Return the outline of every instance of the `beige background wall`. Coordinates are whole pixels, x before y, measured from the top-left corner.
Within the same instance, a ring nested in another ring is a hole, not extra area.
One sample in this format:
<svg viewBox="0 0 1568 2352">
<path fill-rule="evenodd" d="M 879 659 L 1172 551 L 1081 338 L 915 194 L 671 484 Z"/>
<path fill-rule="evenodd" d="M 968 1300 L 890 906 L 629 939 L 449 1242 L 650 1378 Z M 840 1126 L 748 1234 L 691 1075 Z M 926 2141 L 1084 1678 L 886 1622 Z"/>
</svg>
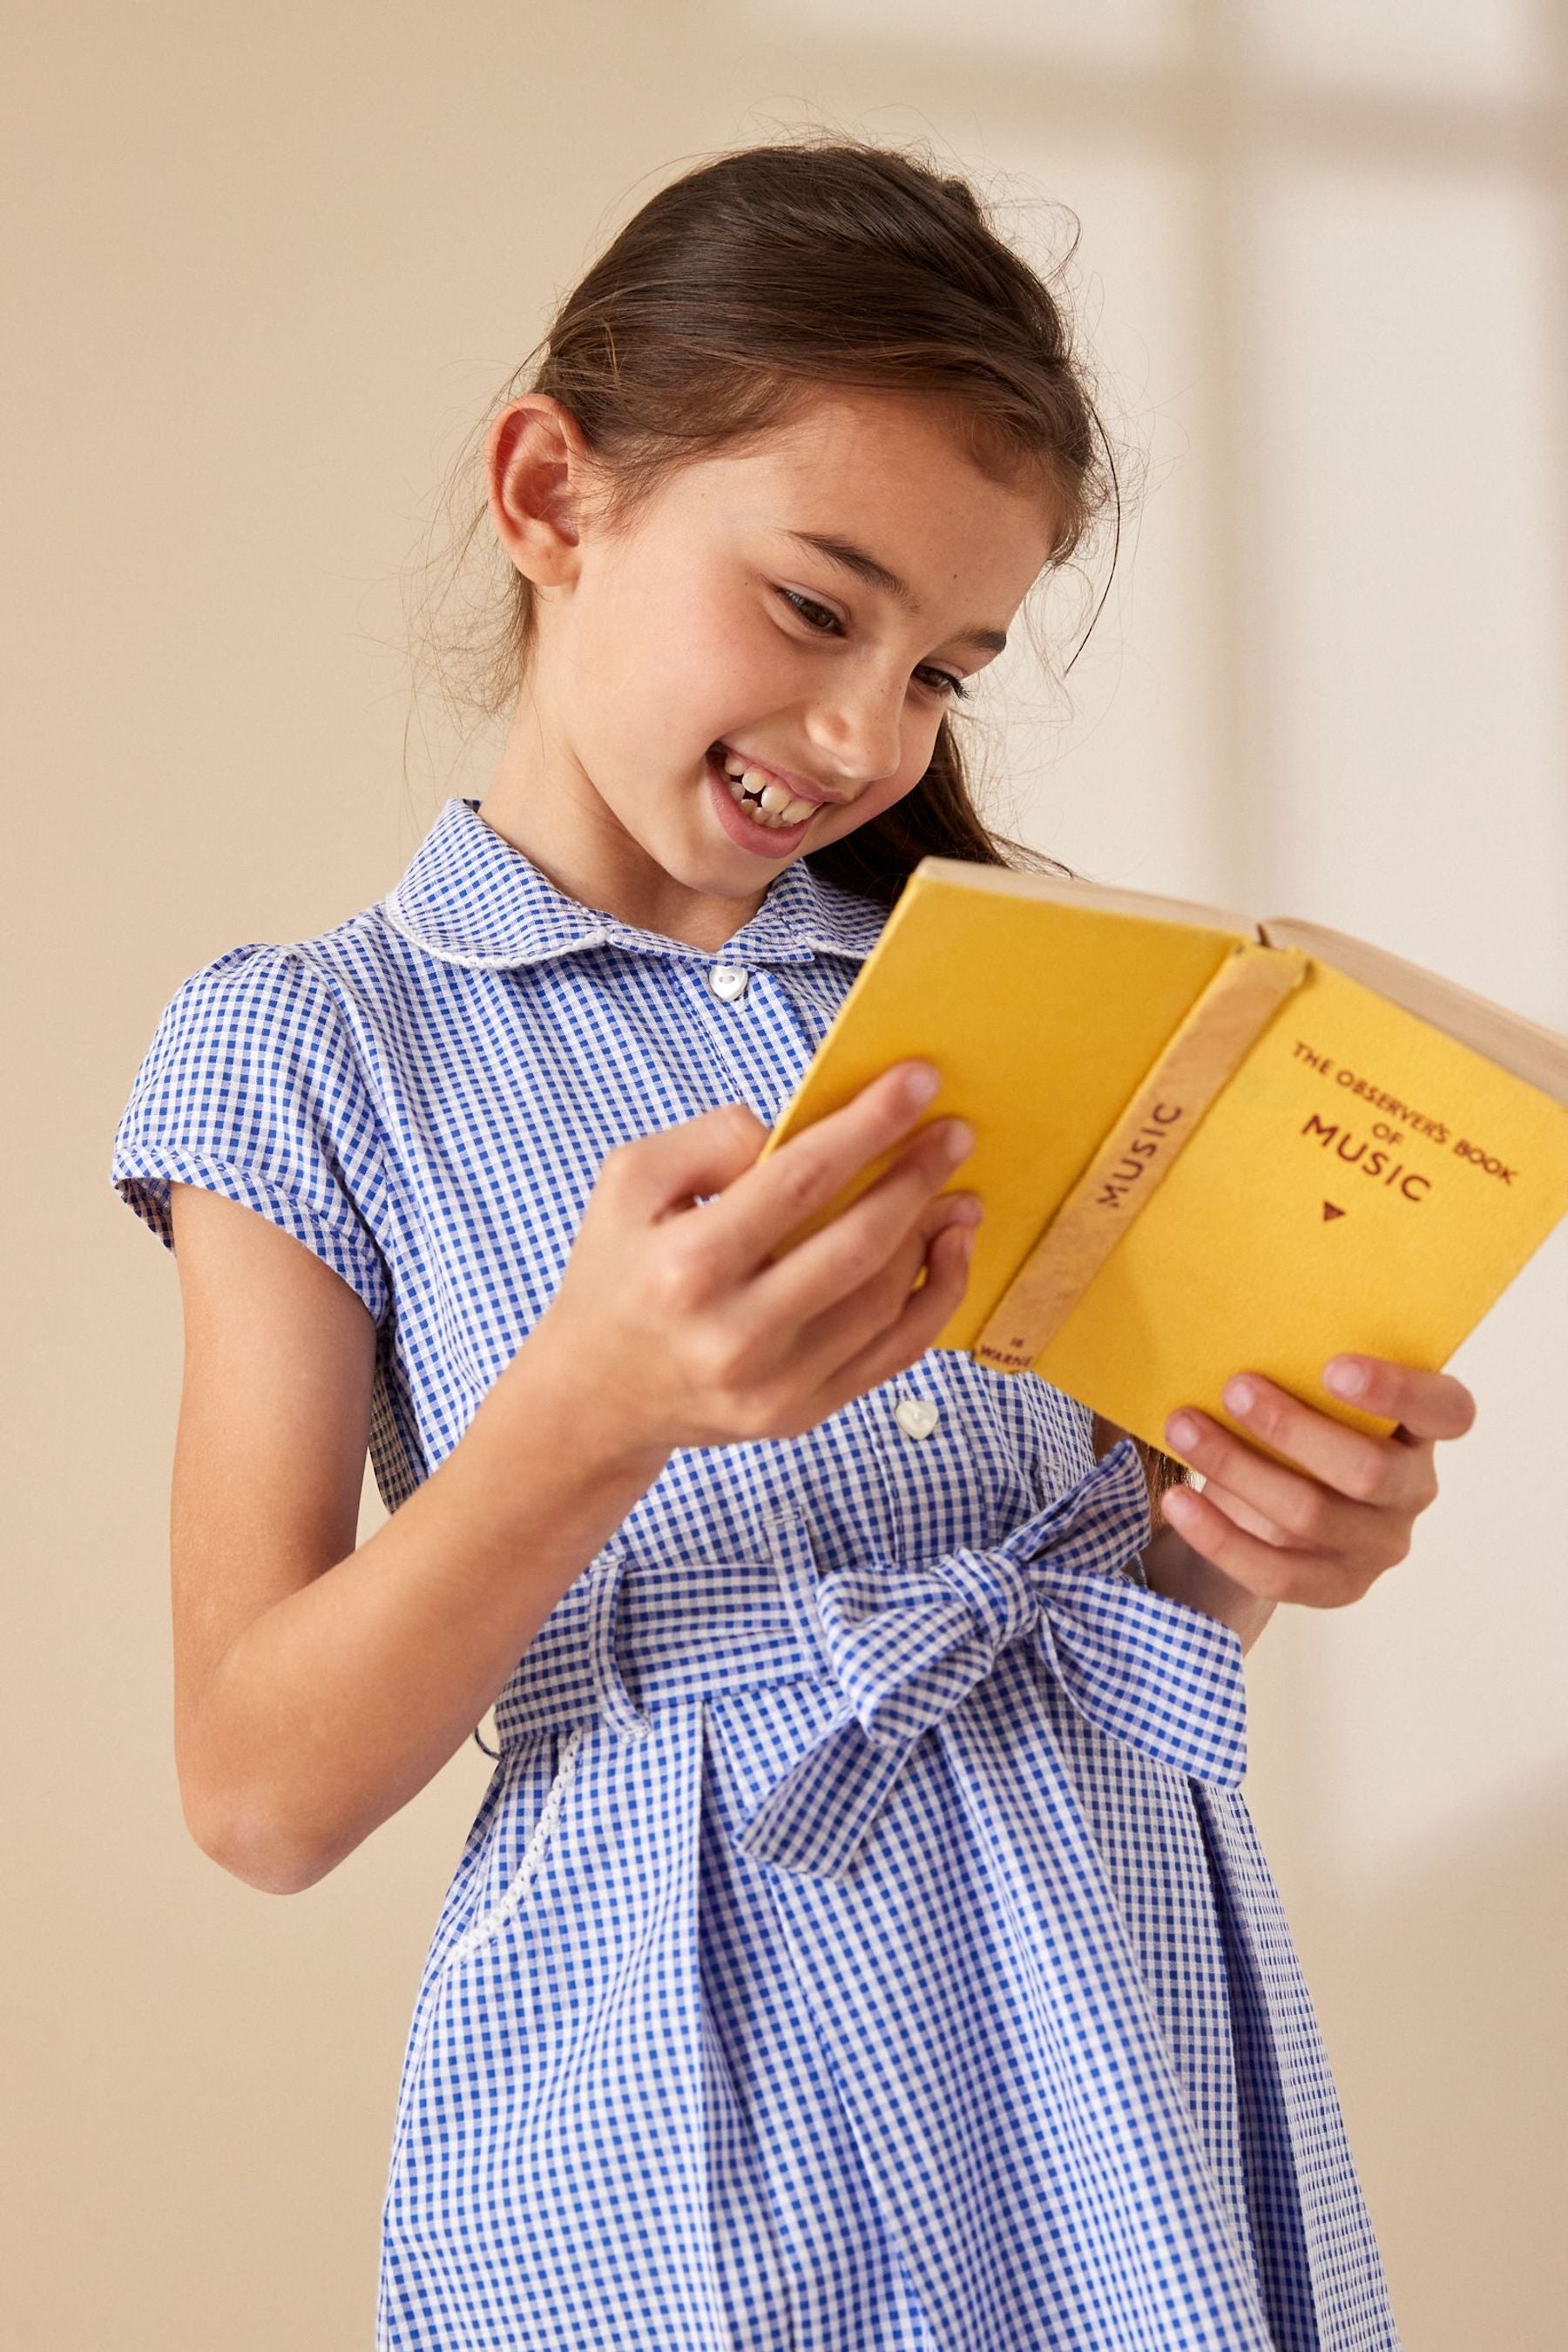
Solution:
<svg viewBox="0 0 1568 2352">
<path fill-rule="evenodd" d="M 1091 874 L 1341 922 L 1568 1028 L 1568 807 L 1563 712 L 1568 67 L 1561 13 L 1527 0 L 787 0 L 443 7 L 106 5 L 11 18 L 4 643 L 15 664 L 5 774 L 6 950 L 17 1057 L 7 1223 L 8 1687 L 0 2333 L 47 2352 L 253 2352 L 369 2346 L 379 2199 L 404 2032 L 428 1930 L 489 1767 L 474 1748 L 321 1886 L 284 1901 L 227 1879 L 184 1836 L 170 1758 L 165 1512 L 181 1358 L 176 1271 L 107 1188 L 111 1131 L 158 1011 L 182 978 L 227 944 L 309 935 L 388 887 L 446 791 L 485 789 L 485 745 L 459 770 L 437 706 L 413 731 L 406 786 L 399 579 L 447 459 L 604 237 L 680 163 L 804 119 L 939 142 L 1043 239 L 1059 199 L 1082 215 L 1077 280 L 1114 413 L 1147 453 L 1149 487 L 1134 545 L 1061 715 L 1022 662 L 994 755 L 1028 834 Z M 1410 2352 L 1549 2352 L 1563 2312 L 1568 1598 L 1563 1529 L 1568 1249 L 1560 1236 L 1458 1360 L 1484 1408 L 1411 1559 L 1352 1612 L 1283 1612 L 1254 1654 L 1250 1791 L 1313 1984 Z"/>
</svg>

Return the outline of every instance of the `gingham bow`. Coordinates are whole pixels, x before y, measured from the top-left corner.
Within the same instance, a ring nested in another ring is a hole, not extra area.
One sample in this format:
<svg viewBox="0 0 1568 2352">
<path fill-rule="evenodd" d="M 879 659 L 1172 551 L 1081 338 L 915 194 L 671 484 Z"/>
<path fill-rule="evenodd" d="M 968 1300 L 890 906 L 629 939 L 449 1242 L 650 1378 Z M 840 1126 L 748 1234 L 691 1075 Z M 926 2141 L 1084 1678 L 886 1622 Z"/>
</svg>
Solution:
<svg viewBox="0 0 1568 2352">
<path fill-rule="evenodd" d="M 1229 1788 L 1245 1773 L 1246 1705 L 1239 1639 L 1232 1629 L 1118 1572 L 1149 1540 L 1149 1502 L 1142 1465 L 1130 1439 L 1121 1440 L 1086 1477 L 992 1550 L 952 1552 L 924 1570 L 858 1567 L 825 1575 L 815 1588 L 826 1654 L 847 1706 L 775 1782 L 749 1817 L 740 1843 L 749 1853 L 808 1875 L 839 1875 L 900 1777 L 919 1738 L 956 1706 L 993 1668 L 1003 1647 L 1027 1633 L 1079 1710 L 1101 1730 L 1181 1772 Z"/>
</svg>

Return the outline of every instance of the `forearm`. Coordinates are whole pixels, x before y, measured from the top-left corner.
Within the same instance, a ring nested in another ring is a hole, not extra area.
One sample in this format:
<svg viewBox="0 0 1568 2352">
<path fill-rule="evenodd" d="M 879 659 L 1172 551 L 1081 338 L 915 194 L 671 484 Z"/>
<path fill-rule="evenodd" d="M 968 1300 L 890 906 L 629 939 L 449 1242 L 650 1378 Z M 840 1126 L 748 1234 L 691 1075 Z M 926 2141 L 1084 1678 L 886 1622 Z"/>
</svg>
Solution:
<svg viewBox="0 0 1568 2352">
<path fill-rule="evenodd" d="M 1172 1525 L 1162 1525 L 1142 1554 L 1145 1576 L 1152 1589 L 1230 1625 L 1238 1634 L 1244 1653 L 1250 1648 L 1274 1612 L 1277 1602 L 1253 1594 L 1191 1549 Z"/>
<path fill-rule="evenodd" d="M 313 1884 L 424 1787 L 470 1735 L 552 1610 L 664 1467 L 648 1450 L 618 1453 L 554 1358 L 542 1324 L 486 1396 L 457 1448 L 356 1551 L 261 1614 L 233 1644 L 211 1681 L 182 1755 L 182 1780 L 202 1789 L 204 1824 L 191 1823 L 206 1850 L 248 1882 L 280 1893 Z"/>
</svg>

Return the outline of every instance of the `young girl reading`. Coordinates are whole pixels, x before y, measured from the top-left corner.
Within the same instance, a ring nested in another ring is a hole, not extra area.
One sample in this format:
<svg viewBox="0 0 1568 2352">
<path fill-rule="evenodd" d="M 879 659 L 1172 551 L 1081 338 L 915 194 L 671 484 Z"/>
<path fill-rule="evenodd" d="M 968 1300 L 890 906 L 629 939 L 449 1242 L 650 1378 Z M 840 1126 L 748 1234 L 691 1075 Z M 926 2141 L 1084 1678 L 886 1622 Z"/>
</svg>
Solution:
<svg viewBox="0 0 1568 2352">
<path fill-rule="evenodd" d="M 1152 1528 L 1147 1459 L 1065 1394 L 931 1345 L 962 1294 L 973 1223 L 960 1123 L 921 1121 L 936 1074 L 903 1064 L 758 1166 L 756 1156 L 921 855 L 1002 859 L 968 797 L 952 716 L 1039 575 L 1070 551 L 1103 493 L 1092 412 L 1054 299 L 959 179 L 875 145 L 816 139 L 743 150 L 684 175 L 646 205 L 562 305 L 534 376 L 488 424 L 485 499 L 508 572 L 509 735 L 485 800 L 449 797 L 386 897 L 315 939 L 233 947 L 182 984 L 162 1016 L 115 1139 L 111 1182 L 179 1257 L 187 1350 L 172 1513 L 178 1768 L 189 1826 L 205 1851 L 254 1885 L 285 1892 L 316 1882 L 429 1780 L 494 1704 L 500 1756 L 435 1927 L 405 2058 L 384 2202 L 378 2344 L 389 2347 L 889 2352 L 1373 2351 L 1397 2338 L 1313 2011 L 1244 1799 L 1244 1651 L 1277 1601 L 1340 1605 L 1400 1557 L 1472 1400 L 1452 1379 L 1361 1357 L 1336 1360 L 1341 1388 L 1399 1426 L 1386 1442 L 1349 1431 L 1239 1366 L 1234 1407 L 1268 1454 L 1192 1414 L 1168 1434 L 1206 1486 L 1162 1487 Z M 893 1153 L 882 1177 L 822 1232 L 773 1262 L 771 1250 L 873 1157 Z M 355 1548 L 366 1444 L 391 1517 Z"/>
</svg>

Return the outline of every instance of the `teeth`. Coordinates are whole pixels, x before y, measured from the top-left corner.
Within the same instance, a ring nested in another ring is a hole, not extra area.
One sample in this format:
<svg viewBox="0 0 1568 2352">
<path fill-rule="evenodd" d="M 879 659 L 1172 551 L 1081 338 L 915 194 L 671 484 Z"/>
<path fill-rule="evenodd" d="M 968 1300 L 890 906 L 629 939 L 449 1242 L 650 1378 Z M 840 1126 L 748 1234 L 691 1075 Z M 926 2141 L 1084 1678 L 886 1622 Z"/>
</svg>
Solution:
<svg viewBox="0 0 1568 2352">
<path fill-rule="evenodd" d="M 772 828 L 795 824 L 815 812 L 817 804 L 808 799 L 794 796 L 764 771 L 748 766 L 731 753 L 725 757 L 722 769 L 734 798 L 740 804 L 745 793 L 752 793 L 755 803 L 745 811 L 752 821 Z"/>
<path fill-rule="evenodd" d="M 789 800 L 783 808 L 770 809 L 755 803 L 744 803 L 744 787 L 738 779 L 731 782 L 731 795 L 739 804 L 745 804 L 745 812 L 753 822 L 771 829 L 777 829 L 797 824 L 813 812 L 816 804 L 802 800 Z"/>
</svg>

